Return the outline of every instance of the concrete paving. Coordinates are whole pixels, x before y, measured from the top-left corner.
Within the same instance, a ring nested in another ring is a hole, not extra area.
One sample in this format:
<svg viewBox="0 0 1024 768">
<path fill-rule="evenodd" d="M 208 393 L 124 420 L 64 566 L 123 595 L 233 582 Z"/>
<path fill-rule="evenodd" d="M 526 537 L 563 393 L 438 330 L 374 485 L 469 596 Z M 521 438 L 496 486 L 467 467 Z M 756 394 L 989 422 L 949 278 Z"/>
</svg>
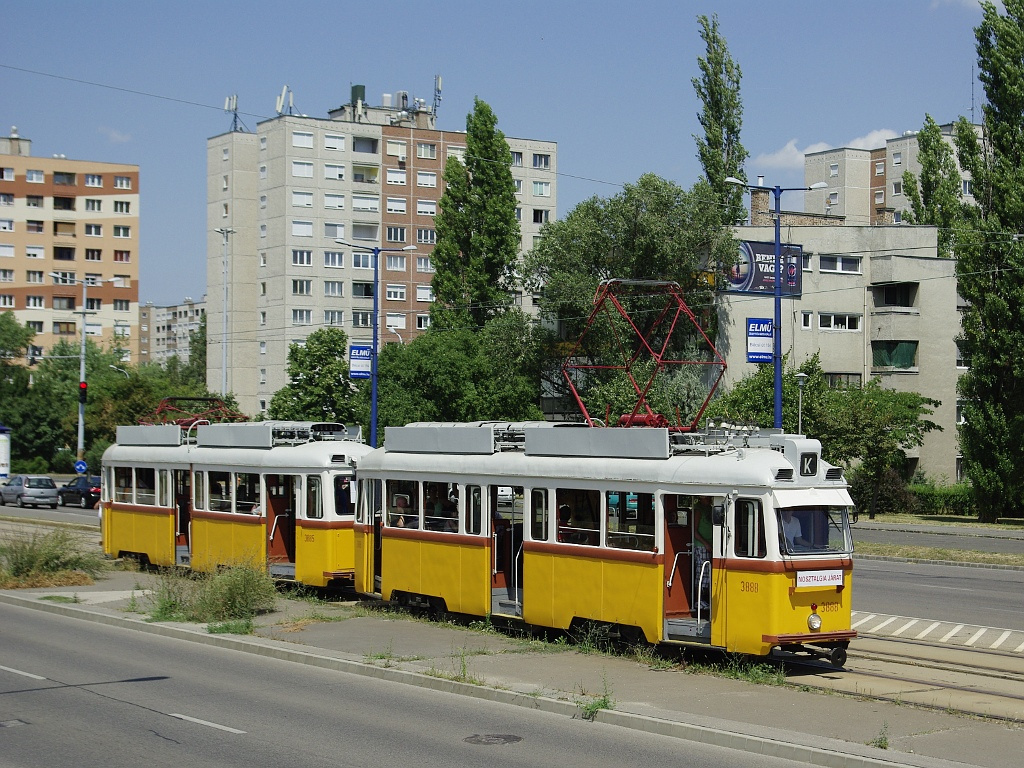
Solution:
<svg viewBox="0 0 1024 768">
<path fill-rule="evenodd" d="M 596 711 L 597 721 L 824 766 L 913 766 L 935 768 L 968 765 L 1002 768 L 1018 765 L 1024 749 L 1023 724 L 955 715 L 955 695 L 974 696 L 970 690 L 932 695 L 925 687 L 897 703 L 872 698 L 892 694 L 899 684 L 891 680 L 857 684 L 857 691 L 829 694 L 805 689 L 794 676 L 787 686 L 769 686 L 701 674 L 640 659 L 581 653 L 572 647 L 452 625 L 414 621 L 405 616 L 364 609 L 356 605 L 280 599 L 277 611 L 259 617 L 255 636 L 209 634 L 203 625 L 144 622 L 145 590 L 154 585 L 156 576 L 118 571 L 89 587 L 0 591 L 1 602 L 210 645 L 214 645 L 348 673 L 371 676 L 575 717 L 604 703 L 611 707 Z"/>
</svg>

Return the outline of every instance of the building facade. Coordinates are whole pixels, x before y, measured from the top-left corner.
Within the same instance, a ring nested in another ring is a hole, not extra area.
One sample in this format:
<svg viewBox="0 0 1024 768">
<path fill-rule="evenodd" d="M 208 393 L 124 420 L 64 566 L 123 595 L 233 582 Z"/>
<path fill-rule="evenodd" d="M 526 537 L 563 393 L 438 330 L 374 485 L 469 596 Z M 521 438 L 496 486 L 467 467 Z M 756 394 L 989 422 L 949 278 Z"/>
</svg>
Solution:
<svg viewBox="0 0 1024 768">
<path fill-rule="evenodd" d="M 350 102 L 330 112 L 326 120 L 284 113 L 258 124 L 255 134 L 235 131 L 208 139 L 207 371 L 210 388 L 234 392 L 243 411 L 252 414 L 264 412 L 275 392 L 287 384 L 287 349 L 321 326 L 342 327 L 353 345 L 371 344 L 374 292 L 379 302 L 379 343 L 402 343 L 429 327 L 433 269 L 431 255 L 447 157 L 465 155 L 466 133 L 437 130 L 434 109 L 402 92 L 384 95 L 381 107 L 367 106 L 363 86 L 353 87 Z M 544 222 L 557 216 L 556 147 L 554 142 L 509 138 L 524 251 L 531 247 Z M 373 247 L 381 248 L 378 283 L 374 283 Z M 516 297 L 526 311 L 534 310 L 532 295 Z"/>
<path fill-rule="evenodd" d="M 31 156 L 31 140 L 19 136 L 13 128 L 10 136 L 0 139 L 0 311 L 13 311 L 19 322 L 28 324 L 36 333 L 29 356 L 41 358 L 59 341 L 78 342 L 83 331 L 99 345 L 120 350 L 124 362 L 138 362 L 139 166 L 68 159 L 62 156 L 44 158 Z"/>
<path fill-rule="evenodd" d="M 198 331 L 206 312 L 206 296 L 197 302 L 187 296 L 180 305 L 156 306 L 151 301 L 141 306 L 139 312 L 139 349 L 140 361 L 157 363 L 164 366 L 171 357 L 177 357 L 183 365 L 190 361 L 190 339 L 192 334 Z"/>
</svg>

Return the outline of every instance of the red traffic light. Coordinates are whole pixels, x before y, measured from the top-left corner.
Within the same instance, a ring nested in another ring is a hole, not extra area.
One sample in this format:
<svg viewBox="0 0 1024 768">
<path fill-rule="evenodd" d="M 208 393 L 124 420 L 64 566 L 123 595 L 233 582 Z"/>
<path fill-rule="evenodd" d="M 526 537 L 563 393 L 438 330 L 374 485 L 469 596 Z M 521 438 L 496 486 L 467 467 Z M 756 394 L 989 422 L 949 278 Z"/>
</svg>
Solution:
<svg viewBox="0 0 1024 768">
<path fill-rule="evenodd" d="M 84 381 L 79 381 L 79 402 L 83 404 L 87 402 L 87 383 Z"/>
</svg>

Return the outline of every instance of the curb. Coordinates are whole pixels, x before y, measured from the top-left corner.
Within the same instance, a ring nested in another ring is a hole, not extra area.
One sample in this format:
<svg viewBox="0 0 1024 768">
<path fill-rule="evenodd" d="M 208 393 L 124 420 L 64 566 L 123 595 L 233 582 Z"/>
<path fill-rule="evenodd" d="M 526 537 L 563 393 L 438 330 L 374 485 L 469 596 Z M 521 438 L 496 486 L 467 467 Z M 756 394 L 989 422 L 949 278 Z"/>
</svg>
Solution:
<svg viewBox="0 0 1024 768">
<path fill-rule="evenodd" d="M 192 642 L 335 671 L 352 674 L 575 718 L 583 717 L 577 703 L 545 696 L 537 696 L 461 682 L 413 671 L 382 667 L 353 659 L 319 654 L 270 639 L 208 634 L 204 631 L 171 624 L 160 624 L 87 610 L 64 604 L 49 603 L 0 592 L 1 603 Z M 712 721 L 717 724 L 665 718 L 607 709 L 597 711 L 593 721 L 704 744 L 797 761 L 826 768 L 963 768 L 966 764 L 909 753 L 896 753 L 856 743 L 776 730 L 732 721 Z"/>
</svg>

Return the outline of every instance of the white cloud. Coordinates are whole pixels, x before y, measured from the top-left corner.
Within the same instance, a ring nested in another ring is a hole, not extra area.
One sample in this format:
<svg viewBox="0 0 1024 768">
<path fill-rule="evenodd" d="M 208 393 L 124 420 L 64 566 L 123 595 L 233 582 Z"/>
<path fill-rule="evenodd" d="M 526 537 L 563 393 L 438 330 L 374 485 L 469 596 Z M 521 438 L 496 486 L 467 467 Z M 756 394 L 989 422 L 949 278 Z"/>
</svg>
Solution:
<svg viewBox="0 0 1024 768">
<path fill-rule="evenodd" d="M 775 152 L 762 154 L 754 158 L 752 165 L 772 169 L 795 170 L 802 170 L 804 166 L 804 159 L 805 155 L 832 149 L 833 145 L 826 142 L 816 142 L 808 145 L 801 149 L 797 147 L 797 139 L 792 139 L 783 147 Z M 898 133 L 889 129 L 880 129 L 869 132 L 865 136 L 854 138 L 841 146 L 859 149 L 873 149 L 883 147 L 887 139 L 898 137 Z"/>
<path fill-rule="evenodd" d="M 845 147 L 861 149 L 875 149 L 883 147 L 888 139 L 897 137 L 899 134 L 895 131 L 888 129 L 879 129 L 870 132 L 864 136 L 853 139 L 845 144 Z"/>
<path fill-rule="evenodd" d="M 112 128 L 101 127 L 97 130 L 102 134 L 112 143 L 117 144 L 127 143 L 132 141 L 132 136 Z"/>
</svg>

